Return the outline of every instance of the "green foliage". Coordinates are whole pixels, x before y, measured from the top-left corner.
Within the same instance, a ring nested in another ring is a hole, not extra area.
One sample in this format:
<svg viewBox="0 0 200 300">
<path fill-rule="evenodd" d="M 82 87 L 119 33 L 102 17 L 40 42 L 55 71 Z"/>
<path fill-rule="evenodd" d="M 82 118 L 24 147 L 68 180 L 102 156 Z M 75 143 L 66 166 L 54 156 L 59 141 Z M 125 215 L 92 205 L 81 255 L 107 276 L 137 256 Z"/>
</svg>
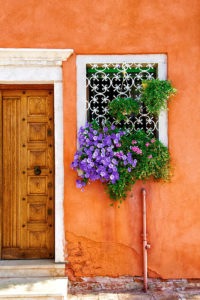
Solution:
<svg viewBox="0 0 200 300">
<path fill-rule="evenodd" d="M 137 114 L 139 113 L 139 103 L 135 100 L 132 98 L 123 98 L 117 97 L 117 98 L 113 100 L 110 102 L 108 107 L 110 115 L 120 122 L 124 120 L 129 116 L 134 113 Z"/>
<path fill-rule="evenodd" d="M 131 190 L 132 185 L 134 185 L 135 181 L 133 181 L 133 178 L 128 174 L 123 174 L 123 172 L 121 172 L 121 175 L 120 180 L 118 180 L 115 184 L 109 183 L 107 184 L 106 189 L 107 192 L 111 200 L 116 201 L 122 202 L 122 200 L 125 200 L 127 195 L 127 192 Z"/>
<path fill-rule="evenodd" d="M 174 95 L 176 93 L 176 89 L 172 87 L 171 82 L 166 80 L 152 79 L 154 80 L 144 80 L 142 83 L 142 90 L 141 99 L 140 99 L 144 104 L 146 106 L 147 110 L 150 114 L 157 115 L 159 115 L 160 111 L 167 108 L 167 101 L 169 100 L 170 96 Z"/>
<path fill-rule="evenodd" d="M 170 161 L 170 157 L 169 152 L 167 147 L 162 144 L 159 140 L 152 136 L 147 136 L 145 132 L 139 131 L 134 134 L 134 138 L 138 141 L 138 145 L 142 150 L 142 155 L 139 157 L 137 157 L 138 163 L 135 170 L 134 175 L 135 180 L 147 180 L 151 178 L 151 177 L 157 180 L 161 179 L 165 181 L 169 181 L 171 176 Z"/>
<path fill-rule="evenodd" d="M 148 136 L 144 131 L 141 130 L 134 133 L 123 136 L 121 141 L 123 154 L 128 152 L 131 147 L 131 149 L 135 159 L 137 159 L 137 164 L 135 168 L 130 172 L 127 171 L 127 168 L 123 167 L 118 169 L 120 176 L 119 180 L 115 184 L 109 183 L 107 186 L 107 191 L 111 199 L 115 201 L 125 199 L 128 191 L 130 190 L 132 186 L 137 180 L 141 180 L 145 181 L 151 178 L 157 180 L 169 181 L 171 176 L 170 160 L 170 156 L 167 147 L 163 145 L 160 141 L 152 136 Z"/>
</svg>

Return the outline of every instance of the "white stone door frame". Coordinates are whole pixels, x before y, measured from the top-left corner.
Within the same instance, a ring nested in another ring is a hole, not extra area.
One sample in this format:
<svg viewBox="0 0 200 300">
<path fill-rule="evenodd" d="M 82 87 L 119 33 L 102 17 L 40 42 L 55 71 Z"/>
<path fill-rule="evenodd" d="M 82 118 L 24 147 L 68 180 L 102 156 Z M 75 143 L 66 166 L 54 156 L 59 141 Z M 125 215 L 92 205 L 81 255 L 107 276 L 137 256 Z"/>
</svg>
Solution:
<svg viewBox="0 0 200 300">
<path fill-rule="evenodd" d="M 63 86 L 62 63 L 64 61 L 73 53 L 73 49 L 40 49 L 0 48 L 0 84 L 54 84 L 54 111 L 55 145 L 55 262 L 62 263 L 60 262 L 65 262 L 65 253 L 64 218 L 63 206 L 64 196 L 64 177 L 63 154 Z"/>
</svg>

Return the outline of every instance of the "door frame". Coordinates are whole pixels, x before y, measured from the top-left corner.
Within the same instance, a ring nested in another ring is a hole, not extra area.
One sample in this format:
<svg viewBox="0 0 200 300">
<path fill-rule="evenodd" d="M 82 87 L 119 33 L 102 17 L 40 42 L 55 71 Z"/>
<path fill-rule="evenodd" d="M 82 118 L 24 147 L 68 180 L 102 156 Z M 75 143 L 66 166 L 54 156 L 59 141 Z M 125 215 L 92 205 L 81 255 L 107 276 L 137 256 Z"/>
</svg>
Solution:
<svg viewBox="0 0 200 300">
<path fill-rule="evenodd" d="M 54 88 L 54 125 L 55 157 L 54 155 L 55 163 L 55 262 L 59 263 L 66 262 L 64 226 L 64 213 L 63 209 L 64 195 L 64 175 L 63 152 L 63 83 L 62 64 L 74 51 L 70 49 L 38 49 L 0 48 L 0 84 L 53 84 Z"/>
</svg>

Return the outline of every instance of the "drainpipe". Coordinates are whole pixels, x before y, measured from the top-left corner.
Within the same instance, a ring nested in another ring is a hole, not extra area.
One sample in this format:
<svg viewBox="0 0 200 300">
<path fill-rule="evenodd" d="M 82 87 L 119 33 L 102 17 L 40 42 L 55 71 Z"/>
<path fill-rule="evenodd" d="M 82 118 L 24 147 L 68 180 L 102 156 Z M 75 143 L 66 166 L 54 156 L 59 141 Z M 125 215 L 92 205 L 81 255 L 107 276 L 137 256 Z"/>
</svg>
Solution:
<svg viewBox="0 0 200 300">
<path fill-rule="evenodd" d="M 144 285 L 144 291 L 147 292 L 147 287 L 148 289 L 147 282 L 147 270 L 148 266 L 147 261 L 147 251 L 150 247 L 150 243 L 149 245 L 147 241 L 146 220 L 146 191 L 143 187 L 142 189 L 142 204 L 143 210 L 142 208 L 143 216 L 143 235 L 142 233 L 143 241 L 143 267 Z"/>
</svg>

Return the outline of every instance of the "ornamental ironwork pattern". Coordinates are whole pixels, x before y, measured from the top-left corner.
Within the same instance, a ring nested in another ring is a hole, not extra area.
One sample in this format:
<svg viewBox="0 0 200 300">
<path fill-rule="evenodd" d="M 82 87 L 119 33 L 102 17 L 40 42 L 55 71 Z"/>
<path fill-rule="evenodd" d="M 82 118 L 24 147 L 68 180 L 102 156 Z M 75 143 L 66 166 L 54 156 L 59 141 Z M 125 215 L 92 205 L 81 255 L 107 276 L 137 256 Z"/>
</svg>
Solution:
<svg viewBox="0 0 200 300">
<path fill-rule="evenodd" d="M 138 101 L 139 101 L 141 92 L 141 86 L 142 80 L 157 78 L 157 64 L 133 63 L 106 63 L 104 64 L 87 64 L 87 74 L 86 78 L 87 92 L 87 120 L 90 121 L 95 120 L 101 124 L 108 120 L 115 124 L 115 121 L 110 118 L 108 114 L 108 103 L 117 97 L 132 97 Z M 147 113 L 145 108 L 142 104 L 140 107 L 140 114 L 132 116 L 126 120 L 124 125 L 130 130 L 136 130 L 143 129 L 148 133 L 152 133 L 157 137 L 158 129 L 158 119 Z"/>
</svg>

